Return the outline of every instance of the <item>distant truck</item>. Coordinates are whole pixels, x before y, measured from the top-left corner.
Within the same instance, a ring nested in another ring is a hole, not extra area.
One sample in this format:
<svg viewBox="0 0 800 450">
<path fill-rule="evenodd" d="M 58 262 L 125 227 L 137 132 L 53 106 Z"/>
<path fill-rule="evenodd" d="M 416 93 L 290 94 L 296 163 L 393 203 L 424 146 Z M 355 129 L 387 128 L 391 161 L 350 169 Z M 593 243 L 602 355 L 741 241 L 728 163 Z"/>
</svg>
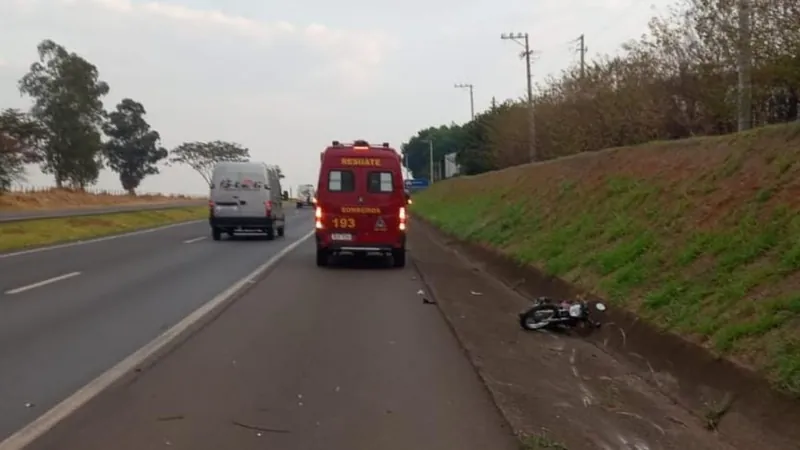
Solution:
<svg viewBox="0 0 800 450">
<path fill-rule="evenodd" d="M 299 209 L 305 206 L 313 206 L 316 193 L 314 185 L 310 184 L 304 184 L 299 186 L 298 186 L 296 195 L 297 199 L 297 208 Z"/>
</svg>

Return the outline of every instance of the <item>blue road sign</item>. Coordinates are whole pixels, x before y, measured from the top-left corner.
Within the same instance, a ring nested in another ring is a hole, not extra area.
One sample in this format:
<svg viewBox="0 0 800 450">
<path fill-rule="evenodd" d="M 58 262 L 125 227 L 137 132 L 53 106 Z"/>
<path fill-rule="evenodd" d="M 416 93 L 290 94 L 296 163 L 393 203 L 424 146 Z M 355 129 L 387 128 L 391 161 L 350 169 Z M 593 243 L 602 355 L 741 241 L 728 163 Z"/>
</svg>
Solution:
<svg viewBox="0 0 800 450">
<path fill-rule="evenodd" d="M 430 183 L 428 179 L 405 179 L 404 182 L 406 189 L 413 190 L 417 190 L 422 189 L 428 187 Z"/>
</svg>

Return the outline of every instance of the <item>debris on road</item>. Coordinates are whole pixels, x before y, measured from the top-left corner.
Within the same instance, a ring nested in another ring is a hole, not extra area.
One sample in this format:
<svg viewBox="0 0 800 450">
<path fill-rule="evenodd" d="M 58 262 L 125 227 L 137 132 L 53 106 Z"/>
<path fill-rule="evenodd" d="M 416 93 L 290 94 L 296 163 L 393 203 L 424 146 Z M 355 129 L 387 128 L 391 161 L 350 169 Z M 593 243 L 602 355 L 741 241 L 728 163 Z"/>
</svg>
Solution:
<svg viewBox="0 0 800 450">
<path fill-rule="evenodd" d="M 417 295 L 422 296 L 423 298 L 423 304 L 434 304 L 437 302 L 428 299 L 425 295 L 425 293 L 421 288 L 419 291 L 418 289 Z"/>
<path fill-rule="evenodd" d="M 162 417 L 157 418 L 157 421 L 168 421 L 181 420 L 185 418 L 185 416 L 183 415 L 176 415 L 172 416 L 168 416 Z"/>
<path fill-rule="evenodd" d="M 34 403 L 33 403 L 27 402 L 29 403 L 25 403 L 25 407 L 27 408 L 31 408 L 35 406 Z"/>
<path fill-rule="evenodd" d="M 483 295 L 483 293 L 475 291 L 470 291 L 470 294 L 474 296 L 479 296 Z"/>
<path fill-rule="evenodd" d="M 290 430 L 282 429 L 276 429 L 263 427 L 259 426 L 251 425 L 240 422 L 233 420 L 232 424 L 239 427 L 255 431 L 270 433 L 290 433 Z"/>
</svg>

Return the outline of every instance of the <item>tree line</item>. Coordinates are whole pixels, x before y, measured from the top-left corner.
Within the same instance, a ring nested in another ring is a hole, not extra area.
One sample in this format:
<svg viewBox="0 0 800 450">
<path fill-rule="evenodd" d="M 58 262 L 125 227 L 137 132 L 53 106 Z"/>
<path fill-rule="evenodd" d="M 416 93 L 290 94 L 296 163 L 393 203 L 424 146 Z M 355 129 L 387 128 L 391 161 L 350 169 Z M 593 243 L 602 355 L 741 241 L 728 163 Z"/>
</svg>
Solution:
<svg viewBox="0 0 800 450">
<path fill-rule="evenodd" d="M 550 159 L 577 153 L 660 140 L 680 139 L 693 136 L 726 134 L 737 130 L 737 55 L 739 50 L 737 0 L 680 0 L 666 16 L 651 18 L 646 35 L 624 44 L 618 56 L 601 56 L 587 63 L 583 69 L 578 64 L 537 84 L 535 98 L 536 144 L 538 159 Z M 751 116 L 753 127 L 798 120 L 798 105 L 800 101 L 800 3 L 795 0 L 751 0 L 752 99 Z M 440 162 L 445 154 L 455 152 L 463 174 L 475 174 L 528 162 L 528 120 L 526 102 L 509 100 L 477 115 L 475 119 L 463 125 L 444 125 L 423 129 L 402 145 L 407 165 L 415 176 L 427 176 L 429 168 L 428 139 L 434 140 L 434 159 Z"/>
<path fill-rule="evenodd" d="M 107 167 L 118 175 L 122 187 L 133 195 L 146 176 L 159 174 L 159 163 L 185 164 L 193 168 L 210 184 L 210 170 L 219 161 L 247 161 L 250 157 L 249 149 L 232 142 L 219 141 L 182 143 L 170 151 L 161 146 L 161 135 L 145 120 L 146 110 L 142 103 L 126 97 L 111 111 L 105 111 L 102 99 L 109 93 L 110 85 L 100 79 L 98 68 L 82 57 L 51 40 L 44 40 L 37 47 L 39 58 L 18 82 L 19 93 L 32 99 L 32 106 L 28 112 L 10 108 L 0 111 L 0 194 L 10 189 L 13 183 L 24 179 L 26 164 L 38 164 L 42 171 L 53 175 L 57 188 L 83 189 L 96 183 L 101 169 Z"/>
</svg>

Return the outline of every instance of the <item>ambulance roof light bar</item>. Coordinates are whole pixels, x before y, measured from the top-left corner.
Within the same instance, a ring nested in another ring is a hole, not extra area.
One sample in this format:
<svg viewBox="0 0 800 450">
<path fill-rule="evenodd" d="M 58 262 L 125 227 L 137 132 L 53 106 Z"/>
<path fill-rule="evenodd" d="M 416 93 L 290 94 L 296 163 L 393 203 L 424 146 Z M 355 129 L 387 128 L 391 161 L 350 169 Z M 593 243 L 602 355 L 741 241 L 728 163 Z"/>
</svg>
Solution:
<svg viewBox="0 0 800 450">
<path fill-rule="evenodd" d="M 335 140 L 332 141 L 332 147 L 352 147 L 359 150 L 368 150 L 371 146 L 367 140 L 361 139 L 356 139 L 352 144 L 342 143 L 341 141 Z M 382 148 L 389 149 L 391 148 L 389 142 L 383 142 L 381 145 Z"/>
</svg>

